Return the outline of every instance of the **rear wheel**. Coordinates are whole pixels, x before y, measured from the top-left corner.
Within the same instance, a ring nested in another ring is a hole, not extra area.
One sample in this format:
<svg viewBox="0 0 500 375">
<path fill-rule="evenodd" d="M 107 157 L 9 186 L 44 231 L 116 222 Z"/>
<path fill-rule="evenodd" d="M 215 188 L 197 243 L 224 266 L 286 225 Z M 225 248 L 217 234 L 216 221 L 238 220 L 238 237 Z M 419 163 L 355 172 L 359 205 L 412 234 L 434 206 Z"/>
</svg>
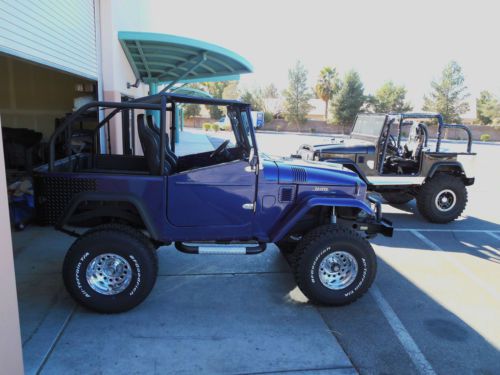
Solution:
<svg viewBox="0 0 500 375">
<path fill-rule="evenodd" d="M 417 199 L 417 205 L 420 213 L 431 222 L 440 223 L 445 223 L 453 221 L 461 215 L 466 206 L 468 197 L 466 188 L 461 178 L 450 175 L 442 174 L 434 177 L 424 183 L 419 192 Z"/>
<path fill-rule="evenodd" d="M 66 255 L 63 266 L 63 280 L 68 291 L 75 300 L 85 307 L 102 313 L 114 313 L 126 311 L 138 305 L 148 296 L 156 281 L 158 264 L 156 253 L 149 239 L 140 232 L 132 228 L 122 225 L 104 225 L 89 231 L 75 241 Z"/>
<path fill-rule="evenodd" d="M 414 199 L 414 197 L 410 194 L 405 192 L 393 191 L 395 192 L 390 191 L 392 192 L 387 192 L 381 193 L 382 196 L 388 203 L 393 204 L 404 204 Z"/>
<path fill-rule="evenodd" d="M 375 254 L 370 244 L 352 229 L 329 225 L 325 225 L 313 230 L 303 237 L 294 253 L 295 257 L 294 272 L 297 285 L 311 302 L 327 305 L 346 305 L 356 300 L 364 294 L 372 284 L 376 274 L 377 264 Z"/>
</svg>

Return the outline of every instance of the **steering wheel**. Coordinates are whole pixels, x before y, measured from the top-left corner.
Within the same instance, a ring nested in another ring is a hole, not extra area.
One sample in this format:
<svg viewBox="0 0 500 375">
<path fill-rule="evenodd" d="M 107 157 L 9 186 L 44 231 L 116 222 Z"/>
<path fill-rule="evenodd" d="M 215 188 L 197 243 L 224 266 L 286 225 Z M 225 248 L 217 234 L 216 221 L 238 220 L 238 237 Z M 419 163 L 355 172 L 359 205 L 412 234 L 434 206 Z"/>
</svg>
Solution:
<svg viewBox="0 0 500 375">
<path fill-rule="evenodd" d="M 398 153 L 398 149 L 396 141 L 393 135 L 389 135 L 388 143 L 387 148 L 390 151 L 397 155 Z"/>
<path fill-rule="evenodd" d="M 209 158 L 213 158 L 220 155 L 226 148 L 228 145 L 230 141 L 229 139 L 227 140 L 226 140 L 220 145 L 210 154 Z"/>
</svg>

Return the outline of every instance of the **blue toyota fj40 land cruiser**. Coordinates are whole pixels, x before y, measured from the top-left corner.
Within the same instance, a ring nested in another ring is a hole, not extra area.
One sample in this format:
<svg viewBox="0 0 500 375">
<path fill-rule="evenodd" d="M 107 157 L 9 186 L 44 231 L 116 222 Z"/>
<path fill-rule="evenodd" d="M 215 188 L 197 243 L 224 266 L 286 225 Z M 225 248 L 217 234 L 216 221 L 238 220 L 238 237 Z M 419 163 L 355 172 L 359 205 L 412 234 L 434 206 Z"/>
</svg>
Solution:
<svg viewBox="0 0 500 375">
<path fill-rule="evenodd" d="M 392 236 L 392 223 L 381 218 L 380 203 L 366 196 L 366 184 L 353 172 L 320 162 L 287 159 L 273 160 L 259 154 L 251 118 L 250 105 L 240 102 L 161 93 L 125 102 L 92 102 L 83 106 L 67 118 L 51 137 L 49 163 L 39 168 L 34 175 L 37 215 L 42 223 L 55 225 L 57 229 L 78 237 L 67 253 L 63 267 L 64 282 L 69 293 L 84 307 L 108 313 L 125 311 L 139 304 L 151 292 L 157 276 L 157 247 L 174 243 L 179 251 L 195 254 L 254 254 L 264 251 L 267 243 L 274 243 L 286 254 L 300 289 L 313 302 L 329 305 L 349 304 L 368 290 L 376 275 L 376 259 L 372 246 L 364 239 L 379 233 Z M 175 143 L 171 135 L 175 133 L 177 106 L 188 103 L 224 106 L 231 123 L 234 142 L 224 141 L 213 151 L 181 156 L 175 155 Z M 110 134 L 111 126 L 119 126 L 117 115 L 136 123 L 143 155 L 114 154 Z M 107 116 L 95 125 L 91 144 L 82 151 L 71 145 L 71 130 L 81 116 L 104 109 Z M 65 156 L 56 158 L 56 141 L 65 141 Z M 73 228 L 95 226 L 83 234 Z M 158 127 L 153 116 L 144 114 L 144 110 L 157 115 Z"/>
</svg>

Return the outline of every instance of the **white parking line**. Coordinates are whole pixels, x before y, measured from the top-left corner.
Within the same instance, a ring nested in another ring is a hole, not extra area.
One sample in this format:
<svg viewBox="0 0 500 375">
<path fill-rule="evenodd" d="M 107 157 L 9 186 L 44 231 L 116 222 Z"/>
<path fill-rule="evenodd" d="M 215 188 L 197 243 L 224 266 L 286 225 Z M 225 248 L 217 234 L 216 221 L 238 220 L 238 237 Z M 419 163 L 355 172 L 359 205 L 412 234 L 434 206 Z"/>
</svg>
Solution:
<svg viewBox="0 0 500 375">
<path fill-rule="evenodd" d="M 436 374 L 434 370 L 422 352 L 399 318 L 376 285 L 372 285 L 370 292 L 372 296 L 400 342 L 420 374 L 425 374 L 432 375 Z"/>
<path fill-rule="evenodd" d="M 494 233 L 496 232 L 493 231 L 489 231 L 485 233 L 489 234 L 492 237 L 498 240 L 500 240 L 500 236 Z"/>
<path fill-rule="evenodd" d="M 473 281 L 494 297 L 495 299 L 500 300 L 500 295 L 496 290 L 491 288 L 491 286 L 478 277 L 473 273 L 471 273 L 469 269 L 460 262 L 449 253 L 441 248 L 432 241 L 416 230 L 410 230 L 411 233 L 418 238 L 432 249 L 448 259 L 452 263 L 468 278 Z"/>
<path fill-rule="evenodd" d="M 500 230 L 496 230 L 466 229 L 445 229 L 423 228 L 394 228 L 394 231 L 411 232 L 416 232 L 414 231 L 423 232 L 453 232 L 476 233 L 487 233 L 495 237 L 500 240 L 500 237 L 496 237 L 497 235 L 494 233 L 500 233 Z"/>
</svg>

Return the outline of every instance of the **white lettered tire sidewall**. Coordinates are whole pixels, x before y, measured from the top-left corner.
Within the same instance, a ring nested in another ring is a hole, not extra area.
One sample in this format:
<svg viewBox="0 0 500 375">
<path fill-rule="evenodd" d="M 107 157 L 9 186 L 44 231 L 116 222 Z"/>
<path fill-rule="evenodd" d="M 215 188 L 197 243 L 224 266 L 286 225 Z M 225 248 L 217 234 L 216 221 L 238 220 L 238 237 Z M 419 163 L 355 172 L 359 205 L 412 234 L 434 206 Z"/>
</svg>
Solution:
<svg viewBox="0 0 500 375">
<path fill-rule="evenodd" d="M 313 302 L 328 305 L 343 305 L 351 303 L 365 293 L 371 285 L 375 277 L 377 267 L 375 254 L 370 244 L 354 232 L 347 229 L 341 229 L 336 234 L 328 233 L 319 237 L 307 244 L 296 266 L 296 277 L 298 285 L 304 294 Z M 343 289 L 331 289 L 324 285 L 319 276 L 319 271 L 321 263 L 327 256 L 338 251 L 347 252 L 357 261 L 357 273 L 355 279 Z"/>
<path fill-rule="evenodd" d="M 142 239 L 123 231 L 115 230 L 103 230 L 101 231 L 92 231 L 78 239 L 72 246 L 65 257 L 63 269 L 63 278 L 68 292 L 82 305 L 98 312 L 111 313 L 126 311 L 136 306 L 146 298 L 154 285 L 156 279 L 157 267 L 156 254 Z M 100 255 L 109 253 L 118 255 L 127 261 L 131 270 L 132 276 L 128 285 L 122 292 L 112 295 L 105 295 L 98 292 L 91 287 L 87 281 L 86 270 L 92 260 Z"/>
</svg>

